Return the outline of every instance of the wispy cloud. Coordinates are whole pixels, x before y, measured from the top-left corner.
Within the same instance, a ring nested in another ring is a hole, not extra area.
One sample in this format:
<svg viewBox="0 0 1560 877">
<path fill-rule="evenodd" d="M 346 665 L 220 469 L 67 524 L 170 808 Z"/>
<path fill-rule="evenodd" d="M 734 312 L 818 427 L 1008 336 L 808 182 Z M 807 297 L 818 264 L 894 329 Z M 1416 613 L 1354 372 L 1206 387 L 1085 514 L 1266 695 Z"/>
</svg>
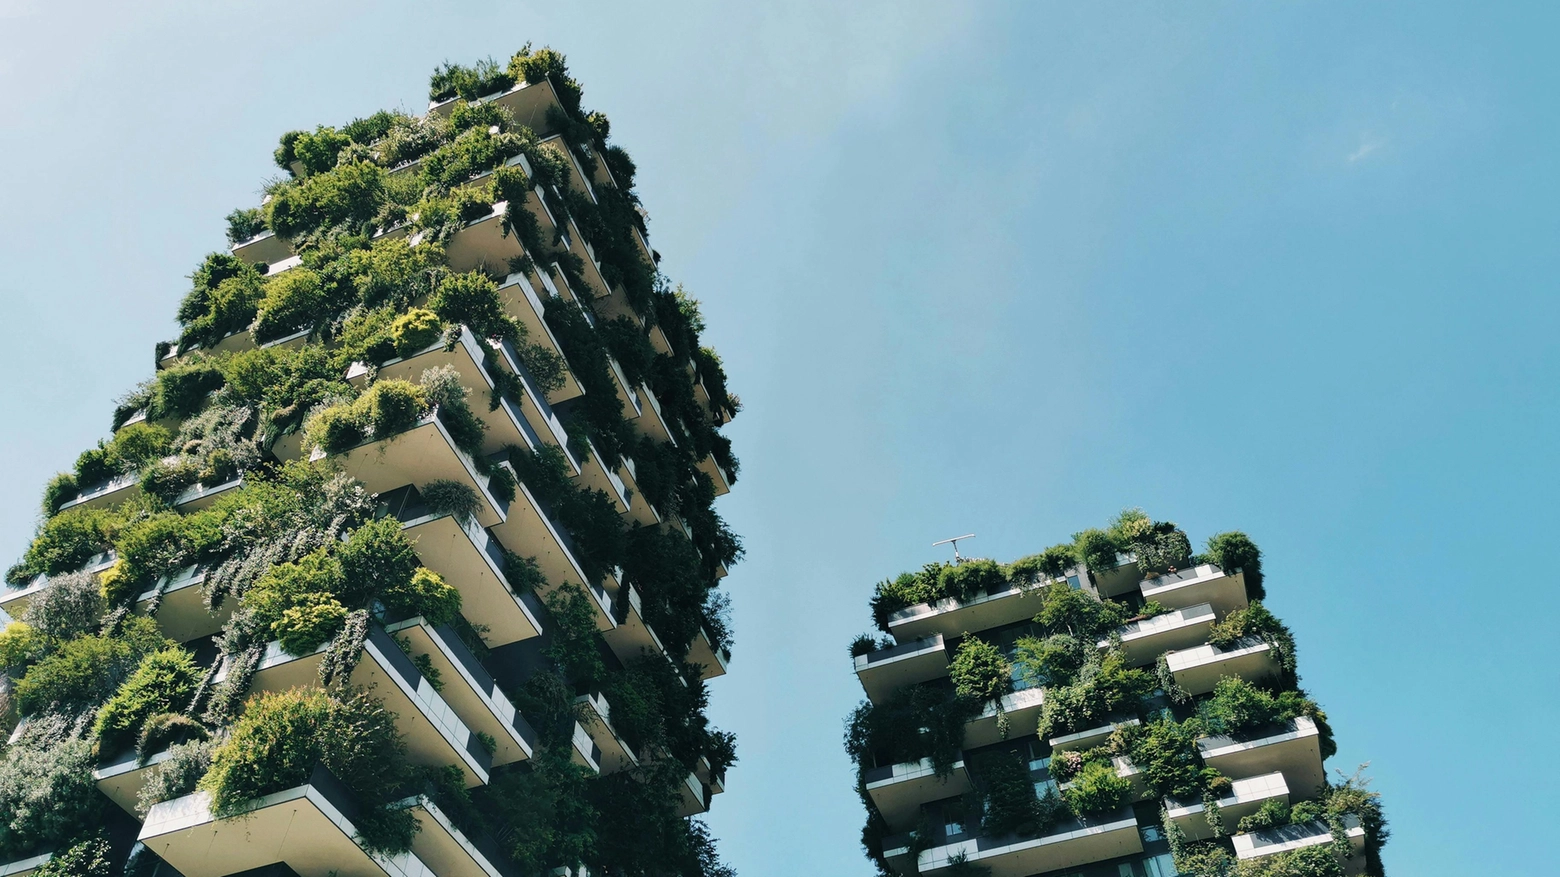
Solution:
<svg viewBox="0 0 1560 877">
<path fill-rule="evenodd" d="M 1386 145 L 1386 138 L 1368 134 L 1362 134 L 1360 146 L 1345 158 L 1348 163 L 1357 163 Z"/>
</svg>

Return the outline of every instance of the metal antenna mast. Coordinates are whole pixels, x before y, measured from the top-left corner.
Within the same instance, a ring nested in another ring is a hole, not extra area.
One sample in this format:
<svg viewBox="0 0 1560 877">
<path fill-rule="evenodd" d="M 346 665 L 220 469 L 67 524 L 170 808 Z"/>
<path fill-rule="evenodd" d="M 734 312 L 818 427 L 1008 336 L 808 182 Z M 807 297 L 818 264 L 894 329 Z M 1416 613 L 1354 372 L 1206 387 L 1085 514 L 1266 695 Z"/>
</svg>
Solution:
<svg viewBox="0 0 1560 877">
<path fill-rule="evenodd" d="M 931 544 L 935 547 L 945 544 L 952 544 L 954 553 L 954 563 L 962 563 L 964 559 L 959 553 L 957 543 L 961 540 L 974 538 L 976 534 L 972 533 L 966 535 L 938 541 Z"/>
</svg>

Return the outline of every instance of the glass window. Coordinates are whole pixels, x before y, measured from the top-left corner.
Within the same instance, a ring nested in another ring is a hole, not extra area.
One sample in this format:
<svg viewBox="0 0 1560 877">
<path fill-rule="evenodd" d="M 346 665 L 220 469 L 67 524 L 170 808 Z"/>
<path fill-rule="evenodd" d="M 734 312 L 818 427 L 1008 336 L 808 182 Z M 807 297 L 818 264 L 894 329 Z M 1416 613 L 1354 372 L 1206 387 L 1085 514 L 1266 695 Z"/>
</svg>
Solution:
<svg viewBox="0 0 1560 877">
<path fill-rule="evenodd" d="M 1159 826 L 1149 825 L 1140 827 L 1141 838 L 1143 842 L 1148 843 L 1164 840 L 1164 835 Z"/>
</svg>

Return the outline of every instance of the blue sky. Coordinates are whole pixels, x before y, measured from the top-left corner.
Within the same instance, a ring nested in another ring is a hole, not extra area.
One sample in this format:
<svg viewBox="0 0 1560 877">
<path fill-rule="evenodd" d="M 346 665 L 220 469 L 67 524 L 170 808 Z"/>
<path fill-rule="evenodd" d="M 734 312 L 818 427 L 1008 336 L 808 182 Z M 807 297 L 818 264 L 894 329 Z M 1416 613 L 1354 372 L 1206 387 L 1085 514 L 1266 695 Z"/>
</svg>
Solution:
<svg viewBox="0 0 1560 877">
<path fill-rule="evenodd" d="M 970 551 L 1010 560 L 1135 505 L 1182 524 L 1198 542 L 1218 529 L 1243 528 L 1265 549 L 1270 604 L 1296 632 L 1304 682 L 1330 713 L 1345 768 L 1367 760 L 1393 824 L 1384 862 L 1397 875 L 1540 874 L 1554 817 L 1556 696 L 1549 576 L 1555 532 L 1557 190 L 1555 8 L 1534 4 L 957 4 L 611 4 L 112 4 L 0 0 L 0 266 L 0 411 L 0 553 L 12 558 L 25 546 L 42 482 L 107 430 L 112 399 L 146 375 L 194 264 L 222 242 L 222 214 L 255 201 L 281 131 L 346 120 L 388 105 L 420 110 L 428 71 L 441 60 L 506 55 L 526 39 L 559 47 L 634 159 L 664 268 L 699 297 L 746 412 L 729 428 L 744 462 L 741 483 L 720 509 L 747 538 L 748 558 L 731 576 L 738 640 L 733 674 L 713 682 L 716 723 L 738 732 L 741 758 L 710 821 L 741 875 L 868 874 L 840 722 L 860 697 L 844 648 L 869 622 L 866 601 L 874 581 L 944 555 L 931 541 L 974 530 Z"/>
</svg>

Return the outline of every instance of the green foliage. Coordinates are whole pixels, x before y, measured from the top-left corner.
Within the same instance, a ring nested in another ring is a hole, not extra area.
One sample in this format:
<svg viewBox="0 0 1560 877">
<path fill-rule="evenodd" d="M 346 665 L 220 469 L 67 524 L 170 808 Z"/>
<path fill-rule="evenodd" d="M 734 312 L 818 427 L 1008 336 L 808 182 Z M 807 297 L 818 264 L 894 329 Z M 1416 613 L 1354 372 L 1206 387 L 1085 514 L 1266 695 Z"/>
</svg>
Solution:
<svg viewBox="0 0 1560 877">
<path fill-rule="evenodd" d="M 505 313 L 503 304 L 499 297 L 497 284 L 479 272 L 474 271 L 449 276 L 439 283 L 427 307 L 444 322 L 468 325 L 479 337 L 519 340 L 523 337 L 521 327 Z"/>
<path fill-rule="evenodd" d="M 949 674 L 958 695 L 983 702 L 999 698 L 1011 690 L 1011 666 L 1002 653 L 996 646 L 972 636 L 967 636 L 957 650 L 949 668 Z"/>
<path fill-rule="evenodd" d="M 1032 685 L 1049 686 L 1067 685 L 1075 681 L 1091 650 L 1088 644 L 1076 637 L 1066 634 L 1053 634 L 1045 637 L 1023 636 L 1015 643 L 1015 662 L 1023 678 Z"/>
<path fill-rule="evenodd" d="M 442 334 L 442 325 L 438 317 L 431 311 L 419 308 L 415 308 L 397 317 L 391 323 L 390 332 L 396 355 L 400 357 L 408 357 L 426 348 L 436 342 Z"/>
<path fill-rule="evenodd" d="M 460 612 L 462 601 L 460 592 L 446 582 L 437 572 L 419 566 L 404 586 L 388 588 L 382 596 L 385 603 L 393 609 L 412 615 L 420 615 L 433 625 L 449 623 Z"/>
<path fill-rule="evenodd" d="M 112 853 L 108 841 L 102 835 L 94 835 L 54 854 L 50 860 L 31 873 L 33 877 L 109 877 L 113 872 Z"/>
<path fill-rule="evenodd" d="M 143 723 L 136 744 L 136 750 L 139 757 L 144 760 L 174 745 L 208 740 L 209 732 L 201 724 L 181 713 L 167 712 L 151 716 Z"/>
<path fill-rule="evenodd" d="M 271 633 L 279 642 L 286 652 L 293 655 L 305 655 L 313 653 L 320 645 L 335 636 L 345 625 L 347 618 L 347 610 L 339 601 L 327 594 L 310 593 L 301 596 L 293 605 L 287 607 L 270 627 Z"/>
<path fill-rule="evenodd" d="M 1243 832 L 1261 831 L 1287 825 L 1291 822 L 1290 808 L 1287 802 L 1279 799 L 1271 799 L 1264 802 L 1257 812 L 1244 817 L 1238 822 L 1238 831 Z"/>
<path fill-rule="evenodd" d="M 0 758 L 0 851 L 8 860 L 31 854 L 40 847 L 67 843 L 84 829 L 95 824 L 106 803 L 91 777 L 95 762 L 90 743 L 69 732 L 64 719 L 34 719 Z"/>
<path fill-rule="evenodd" d="M 314 132 L 294 131 L 285 133 L 273 157 L 280 168 L 291 171 L 291 164 L 294 160 L 301 165 L 305 176 L 323 173 L 335 167 L 339 153 L 351 142 L 348 136 L 329 126 L 318 126 Z"/>
<path fill-rule="evenodd" d="M 506 68 L 501 66 L 491 58 L 487 58 L 469 67 L 451 63 L 447 61 L 434 71 L 429 81 L 429 97 L 432 101 L 441 102 L 457 96 L 470 101 L 494 92 L 507 90 L 515 84 L 515 79 Z"/>
<path fill-rule="evenodd" d="M 416 825 L 404 811 L 388 812 L 384 806 L 397 799 L 404 777 L 409 773 L 405 744 L 396 731 L 394 715 L 367 694 L 354 694 L 339 702 L 318 689 L 295 689 L 282 693 L 263 693 L 249 702 L 227 741 L 215 753 L 211 768 L 199 785 L 212 793 L 213 810 L 220 816 L 239 815 L 253 799 L 306 782 L 316 764 L 324 764 L 358 799 L 365 810 L 357 825 L 367 848 L 392 855 L 408 849 Z"/>
<path fill-rule="evenodd" d="M 537 562 L 535 557 L 524 557 L 505 549 L 504 575 L 512 590 L 517 594 L 533 593 L 547 587 L 548 583 Z"/>
<path fill-rule="evenodd" d="M 1261 551 L 1245 533 L 1237 531 L 1226 531 L 1208 538 L 1206 556 L 1208 560 L 1228 572 L 1243 571 L 1249 600 L 1262 600 L 1265 596 L 1262 582 Z"/>
<path fill-rule="evenodd" d="M 216 747 L 213 743 L 202 737 L 179 742 L 167 747 L 168 757 L 147 771 L 145 782 L 137 797 L 137 812 L 143 816 L 155 804 L 174 799 L 195 791 L 201 779 L 209 770 Z M 141 751 L 143 758 L 149 753 L 144 746 Z M 161 746 L 156 751 L 164 751 Z"/>
<path fill-rule="evenodd" d="M 425 503 L 434 514 L 449 514 L 461 520 L 474 520 L 482 508 L 482 504 L 474 489 L 465 483 L 446 479 L 431 481 L 422 487 L 419 491 Z"/>
<path fill-rule="evenodd" d="M 1016 583 L 1032 584 L 1063 579 L 1068 569 L 1078 562 L 1072 544 L 1060 544 L 1049 548 L 1038 554 L 1026 556 L 1009 564 L 1007 571 L 1009 579 Z"/>
<path fill-rule="evenodd" d="M 338 548 L 337 555 L 345 578 L 341 599 L 348 606 L 366 606 L 370 600 L 379 595 L 406 592 L 420 565 L 414 546 L 402 531 L 399 522 L 391 518 L 384 518 L 363 525 L 353 532 L 349 540 Z"/>
<path fill-rule="evenodd" d="M 51 577 L 46 585 L 34 595 L 20 617 L 50 649 L 81 635 L 98 631 L 104 610 L 104 603 L 98 587 L 89 573 L 79 572 Z"/>
<path fill-rule="evenodd" d="M 384 439 L 415 426 L 428 409 L 428 400 L 422 388 L 407 381 L 392 379 L 377 382 L 355 400 L 330 407 L 316 413 L 305 426 L 306 440 L 329 453 L 338 453 L 349 449 L 369 439 Z"/>
<path fill-rule="evenodd" d="M 258 208 L 241 208 L 233 210 L 226 218 L 227 228 L 226 236 L 229 244 L 237 244 L 250 240 L 265 230 L 263 212 Z"/>
<path fill-rule="evenodd" d="M 193 287 L 180 304 L 177 318 L 184 328 L 177 343 L 181 353 L 200 347 L 211 347 L 227 335 L 247 328 L 253 320 L 265 291 L 263 278 L 255 268 L 231 255 L 223 253 L 214 253 L 207 256 L 204 262 L 192 275 Z"/>
<path fill-rule="evenodd" d="M 1106 532 L 1096 529 L 1087 529 L 1074 535 L 1073 553 L 1093 572 L 1107 571 L 1116 567 L 1119 547 L 1116 541 Z"/>
<path fill-rule="evenodd" d="M 329 317 L 333 309 L 327 289 L 318 273 L 306 267 L 298 266 L 277 275 L 266 283 L 264 296 L 258 304 L 254 332 L 257 341 L 264 342 L 283 337 L 299 330 L 317 325 Z"/>
<path fill-rule="evenodd" d="M 1113 744 L 1117 751 L 1128 756 L 1141 771 L 1146 785 L 1155 797 L 1195 798 L 1204 793 L 1219 773 L 1203 767 L 1196 744 L 1202 728 L 1196 723 L 1178 723 L 1172 718 L 1162 717 L 1139 727 L 1124 729 L 1113 736 Z"/>
<path fill-rule="evenodd" d="M 848 719 L 845 738 L 847 751 L 862 770 L 875 765 L 914 762 L 929 758 L 935 773 L 940 777 L 949 775 L 962 750 L 966 722 L 980 711 L 980 704 L 930 687 L 912 686 L 900 690 L 882 704 L 862 703 Z"/>
<path fill-rule="evenodd" d="M 319 606 L 324 601 L 336 602 L 335 597 L 346 590 L 343 563 L 321 548 L 293 562 L 276 564 L 256 580 L 243 598 L 244 606 L 252 612 L 255 623 L 259 626 L 280 633 L 276 626 L 291 608 Z M 296 617 L 288 626 L 296 629 L 305 618 Z M 311 646 L 301 651 L 291 651 L 294 655 L 313 651 Z"/>
<path fill-rule="evenodd" d="M 37 535 L 25 553 L 21 563 L 7 574 L 8 583 L 20 586 L 36 575 L 56 575 L 78 569 L 94 555 L 108 549 L 121 524 L 121 518 L 113 510 L 78 508 L 48 518 L 41 526 Z"/>
<path fill-rule="evenodd" d="M 1233 611 L 1223 620 L 1215 624 L 1210 631 L 1209 642 L 1220 649 L 1236 648 L 1242 643 L 1254 638 L 1269 644 L 1280 664 L 1286 681 L 1292 685 L 1296 668 L 1296 653 L 1293 638 L 1288 629 L 1258 601 L 1254 601 L 1244 608 Z"/>
<path fill-rule="evenodd" d="M 180 647 L 172 647 L 147 655 L 116 693 L 99 710 L 93 730 L 99 739 L 99 749 L 105 754 L 112 754 L 129 745 L 139 733 L 144 723 L 154 715 L 167 713 L 187 705 L 200 676 L 191 654 Z"/>
<path fill-rule="evenodd" d="M 278 186 L 265 206 L 267 225 L 280 236 L 297 239 L 316 230 L 336 228 L 353 230 L 372 219 L 378 211 L 384 191 L 384 171 L 367 161 L 336 166 L 327 171 Z"/>
<path fill-rule="evenodd" d="M 1282 852 L 1238 863 L 1233 872 L 1233 877 L 1342 877 L 1346 872 L 1330 847 L 1326 845 L 1320 845 Z"/>
<path fill-rule="evenodd" d="M 76 476 L 68 471 L 55 474 L 46 484 L 42 500 L 42 511 L 46 517 L 55 515 L 64 504 L 76 498 L 80 492 Z"/>
<path fill-rule="evenodd" d="M 1016 752 L 1004 751 L 984 754 L 976 760 L 974 768 L 981 781 L 981 833 L 988 837 L 1001 837 L 1011 834 L 1031 836 L 1043 832 L 1055 818 L 1037 797 L 1025 759 Z"/>
<path fill-rule="evenodd" d="M 1090 655 L 1075 681 L 1067 685 L 1048 688 L 1036 731 L 1042 739 L 1074 732 L 1103 724 L 1117 713 L 1135 709 L 1155 688 L 1155 678 L 1146 671 L 1129 668 L 1119 652 L 1111 651 L 1101 657 Z"/>
<path fill-rule="evenodd" d="M 1108 759 L 1085 761 L 1072 781 L 1072 785 L 1063 795 L 1065 802 L 1074 812 L 1084 816 L 1095 816 L 1117 812 L 1132 798 L 1132 782 L 1119 776 L 1113 763 Z"/>
<path fill-rule="evenodd" d="M 21 621 L 10 621 L 0 632 L 0 671 L 9 670 L 22 667 L 33 659 L 44 647 L 42 640 L 31 626 Z"/>
<path fill-rule="evenodd" d="M 155 622 L 145 617 L 133 616 L 125 619 L 115 633 L 83 636 L 63 643 L 56 651 L 36 663 L 15 684 L 15 701 L 24 714 L 51 712 L 64 715 L 76 714 L 106 699 L 115 692 L 146 655 L 171 645 L 158 631 Z"/>
<path fill-rule="evenodd" d="M 507 71 L 514 81 L 522 80 L 534 84 L 546 79 L 552 82 L 566 111 L 576 115 L 580 112 L 581 86 L 569 75 L 565 56 L 549 47 L 533 51 L 528 43 L 510 59 Z"/>
</svg>

